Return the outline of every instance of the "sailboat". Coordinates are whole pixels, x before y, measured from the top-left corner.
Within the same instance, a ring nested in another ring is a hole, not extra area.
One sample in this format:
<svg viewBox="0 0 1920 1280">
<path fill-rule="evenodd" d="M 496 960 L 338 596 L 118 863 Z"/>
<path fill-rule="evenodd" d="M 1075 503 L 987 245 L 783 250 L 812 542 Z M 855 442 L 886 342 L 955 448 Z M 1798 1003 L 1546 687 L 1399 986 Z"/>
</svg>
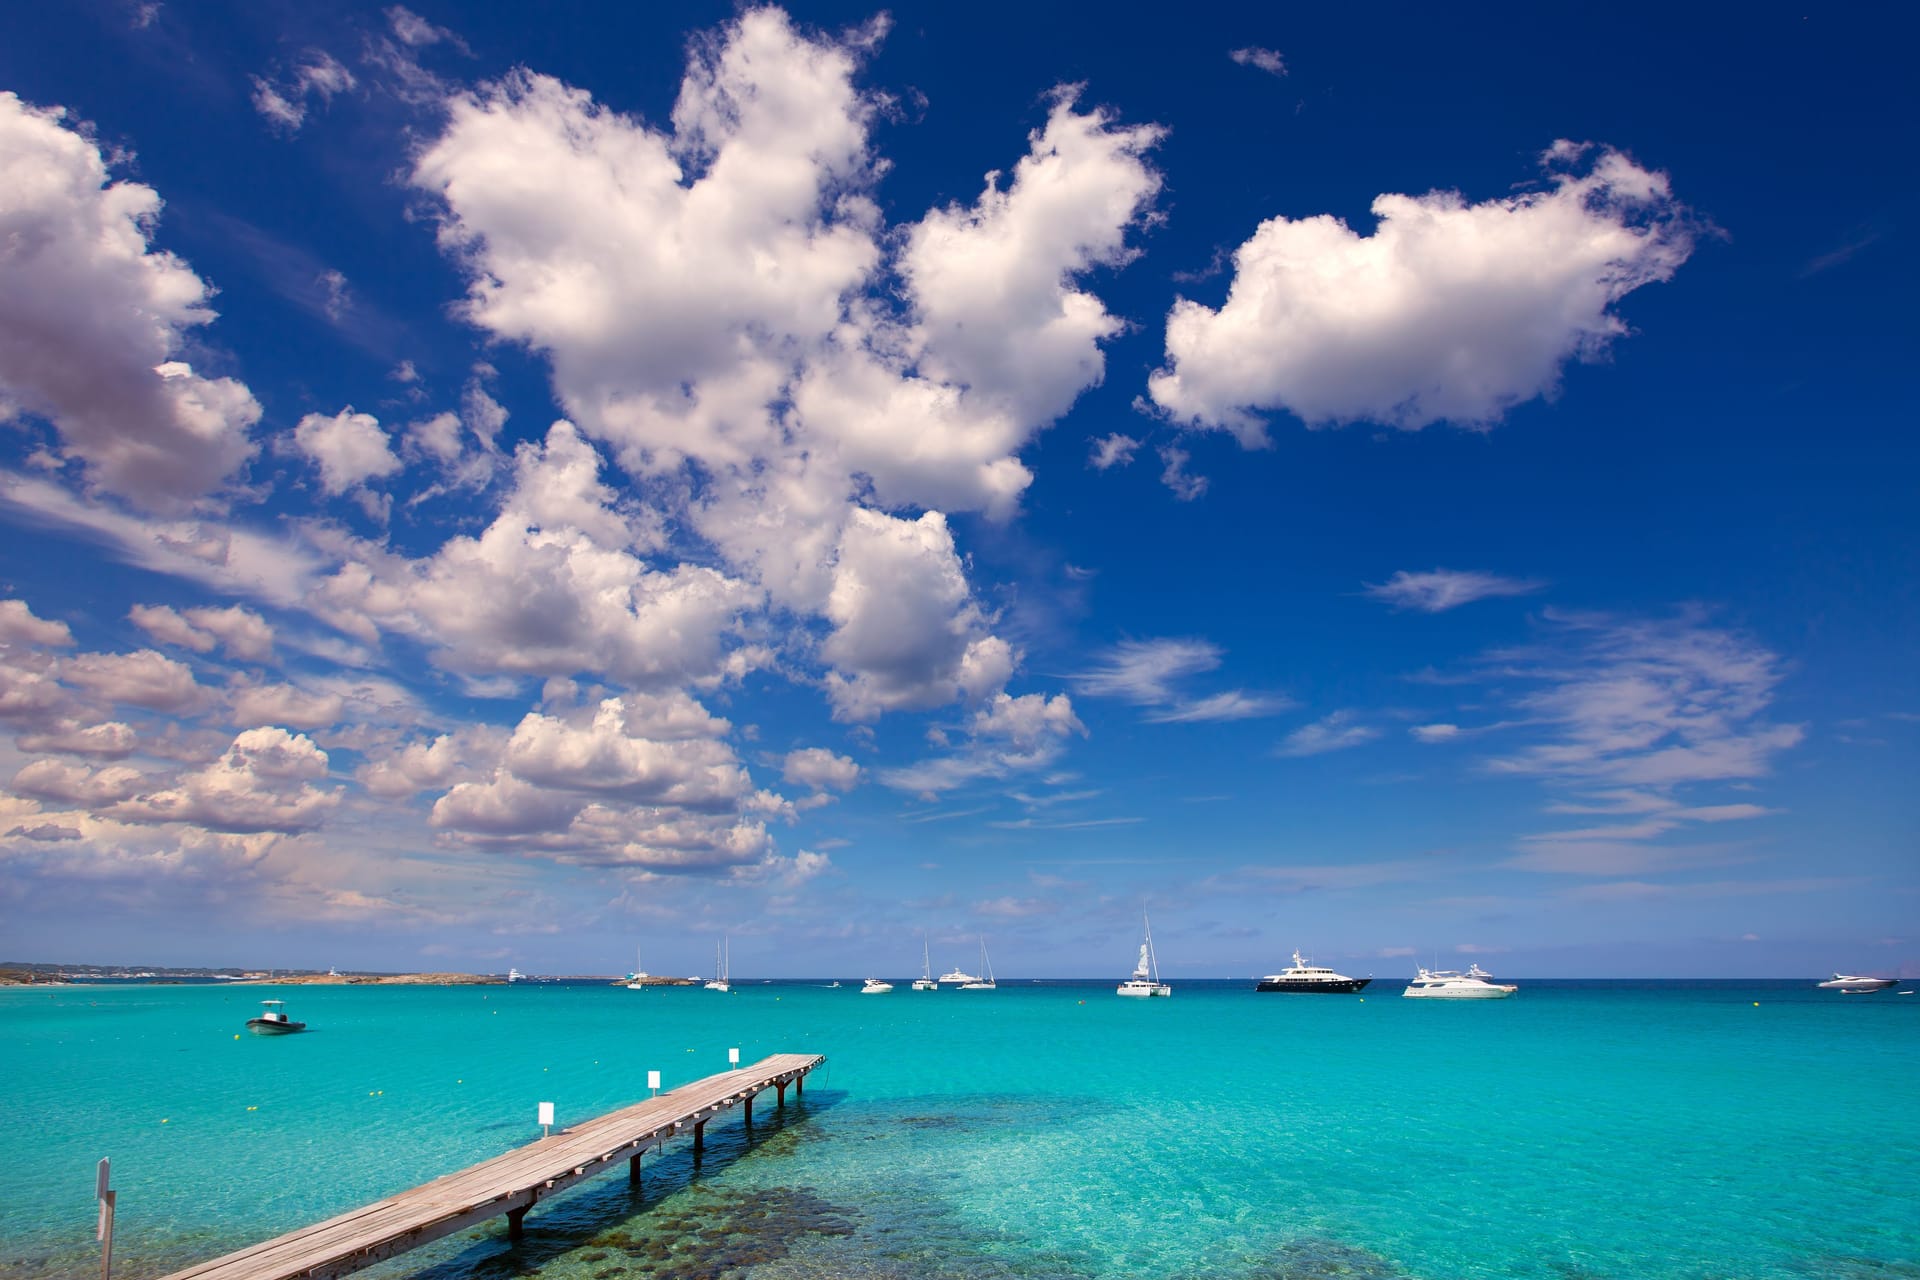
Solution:
<svg viewBox="0 0 1920 1280">
<path fill-rule="evenodd" d="M 917 991 L 937 990 L 939 984 L 931 977 L 930 964 L 930 952 L 927 940 L 923 934 L 923 977 L 912 982 L 912 990 Z"/>
<path fill-rule="evenodd" d="M 640 967 L 640 948 L 636 947 L 636 969 L 629 977 L 625 985 L 629 990 L 644 990 L 649 984 L 649 974 Z"/>
<path fill-rule="evenodd" d="M 1171 997 L 1171 985 L 1160 982 L 1157 973 L 1157 959 L 1152 944 L 1149 921 L 1143 913 L 1143 925 L 1144 935 L 1137 963 L 1131 977 L 1121 983 L 1116 990 L 1117 995 L 1128 997 Z"/>
<path fill-rule="evenodd" d="M 725 993 L 730 992 L 730 984 L 728 979 L 729 965 L 729 950 L 728 941 L 723 936 L 723 942 L 716 945 L 716 978 L 705 984 L 705 989 L 719 991 Z"/>
<path fill-rule="evenodd" d="M 993 990 L 997 989 L 993 976 L 983 936 L 980 940 L 981 966 L 985 976 L 975 978 L 960 985 L 959 990 Z"/>
</svg>

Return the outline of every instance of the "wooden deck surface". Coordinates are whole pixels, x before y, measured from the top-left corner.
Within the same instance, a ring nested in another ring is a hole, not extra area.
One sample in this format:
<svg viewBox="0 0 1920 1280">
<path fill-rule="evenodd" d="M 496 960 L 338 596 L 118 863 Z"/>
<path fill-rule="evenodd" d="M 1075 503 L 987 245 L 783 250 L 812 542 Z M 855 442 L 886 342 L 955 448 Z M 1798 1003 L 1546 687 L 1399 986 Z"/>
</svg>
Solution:
<svg viewBox="0 0 1920 1280">
<path fill-rule="evenodd" d="M 805 1076 L 825 1059 L 818 1055 L 778 1054 L 742 1068 L 687 1084 L 648 1100 L 596 1118 L 439 1179 L 211 1261 L 176 1272 L 165 1280 L 312 1280 L 346 1275 L 501 1214 L 520 1215 L 539 1200 L 585 1178 L 610 1169 L 662 1140 L 693 1135 L 696 1126 L 769 1088 L 780 1088 Z"/>
</svg>

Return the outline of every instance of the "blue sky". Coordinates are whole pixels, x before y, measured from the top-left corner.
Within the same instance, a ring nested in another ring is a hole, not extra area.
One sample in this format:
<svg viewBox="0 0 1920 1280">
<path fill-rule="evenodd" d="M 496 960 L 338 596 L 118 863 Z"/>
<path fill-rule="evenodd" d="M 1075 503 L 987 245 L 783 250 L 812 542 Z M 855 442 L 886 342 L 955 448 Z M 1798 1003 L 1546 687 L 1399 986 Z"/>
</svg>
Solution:
<svg viewBox="0 0 1920 1280">
<path fill-rule="evenodd" d="M 1296 947 L 1349 971 L 1399 975 L 1434 959 L 1532 975 L 1919 972 L 1914 761 L 1920 738 L 1912 295 L 1911 18 L 1901 10 L 1575 13 L 1197 12 L 988 5 L 916 10 L 559 5 L 542 11 L 93 3 L 9 12 L 0 39 L 0 950 L 23 959 L 573 972 L 702 971 L 725 933 L 738 975 L 910 973 L 926 934 L 943 969 L 987 939 L 1001 974 L 1098 975 L 1125 967 L 1145 909 L 1172 977 L 1270 972 Z"/>
</svg>

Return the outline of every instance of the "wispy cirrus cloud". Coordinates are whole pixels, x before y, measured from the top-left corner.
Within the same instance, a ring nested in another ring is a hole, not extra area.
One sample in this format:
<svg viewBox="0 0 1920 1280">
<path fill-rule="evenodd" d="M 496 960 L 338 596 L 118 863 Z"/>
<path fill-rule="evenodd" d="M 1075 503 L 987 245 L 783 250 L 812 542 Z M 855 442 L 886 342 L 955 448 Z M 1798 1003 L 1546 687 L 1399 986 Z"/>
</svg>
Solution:
<svg viewBox="0 0 1920 1280">
<path fill-rule="evenodd" d="M 1780 657 L 1734 630 L 1711 625 L 1701 610 L 1686 610 L 1662 620 L 1547 612 L 1540 621 L 1546 633 L 1538 644 L 1488 654 L 1486 676 L 1524 689 L 1507 697 L 1531 739 L 1482 762 L 1489 774 L 1534 777 L 1562 791 L 1546 812 L 1602 818 L 1600 823 L 1524 835 L 1506 865 L 1521 870 L 1589 876 L 1649 875 L 1742 861 L 1755 855 L 1739 842 L 1690 842 L 1685 836 L 1704 827 L 1765 818 L 1777 811 L 1747 798 L 1696 797 L 1702 787 L 1750 787 L 1770 772 L 1774 758 L 1804 739 L 1804 725 L 1774 723 L 1766 714 L 1785 671 Z"/>
<path fill-rule="evenodd" d="M 1785 672 L 1779 656 L 1732 631 L 1707 625 L 1699 610 L 1662 620 L 1621 620 L 1602 615 L 1547 613 L 1548 644 L 1492 655 L 1502 679 L 1535 682 L 1536 690 L 1514 699 L 1517 708 L 1549 730 L 1546 740 L 1488 760 L 1487 768 L 1498 773 L 1531 775 L 1602 787 L 1669 789 L 1686 784 L 1753 779 L 1769 773 L 1773 756 L 1803 740 L 1805 726 L 1772 723 L 1764 715 Z"/>
<path fill-rule="evenodd" d="M 1364 585 L 1364 594 L 1398 609 L 1433 613 L 1444 612 L 1482 599 L 1528 595 L 1541 589 L 1547 584 L 1539 580 L 1516 578 L 1483 571 L 1463 571 L 1438 568 L 1424 572 L 1397 571 L 1386 583 Z"/>
<path fill-rule="evenodd" d="M 1106 650 L 1088 669 L 1068 677 L 1077 692 L 1086 696 L 1116 698 L 1153 709 L 1144 718 L 1153 723 L 1186 723 L 1240 720 L 1274 715 L 1294 705 L 1283 695 L 1235 689 L 1201 697 L 1188 696 L 1179 686 L 1188 679 L 1218 669 L 1225 654 L 1220 647 L 1202 638 L 1166 638 L 1122 641 Z"/>
<path fill-rule="evenodd" d="M 1283 77 L 1288 73 L 1283 57 L 1277 50 L 1255 46 L 1235 48 L 1229 54 L 1230 59 L 1237 64 L 1250 67 L 1278 77 Z"/>
<path fill-rule="evenodd" d="M 1361 745 L 1380 736 L 1380 729 L 1359 722 L 1352 710 L 1342 709 L 1334 712 L 1289 734 L 1276 749 L 1276 753 L 1284 757 L 1303 757 L 1328 753 Z"/>
</svg>

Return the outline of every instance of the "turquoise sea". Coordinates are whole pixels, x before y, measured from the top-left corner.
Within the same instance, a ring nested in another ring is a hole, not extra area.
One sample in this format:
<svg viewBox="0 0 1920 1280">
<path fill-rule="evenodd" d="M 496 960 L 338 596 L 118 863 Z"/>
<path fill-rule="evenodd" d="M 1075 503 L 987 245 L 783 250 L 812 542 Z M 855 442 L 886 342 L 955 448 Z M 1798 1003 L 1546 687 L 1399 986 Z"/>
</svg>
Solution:
<svg viewBox="0 0 1920 1280">
<path fill-rule="evenodd" d="M 858 994 L 858 985 L 739 984 L 734 993 L 558 984 L 458 988 L 103 986 L 0 990 L 0 1067 L 11 1121 L 0 1132 L 0 1280 L 96 1274 L 94 1163 L 110 1155 L 119 1196 L 115 1275 L 151 1277 L 403 1188 L 537 1137 L 536 1103 L 554 1101 L 562 1125 L 642 1098 L 649 1067 L 672 1086 L 775 1051 L 822 1052 L 830 1061 L 782 1111 L 763 1099 L 750 1142 L 733 1116 L 715 1126 L 697 1169 L 684 1144 L 648 1161 L 639 1196 L 613 1174 L 536 1208 L 517 1247 L 497 1221 L 362 1274 L 466 1278 L 803 1277 L 1551 1278 L 1920 1277 L 1920 996 L 1841 996 L 1798 983 L 1527 982 L 1502 1002 L 1406 1002 L 1397 981 L 1379 981 L 1362 997 L 1257 995 L 1248 983 L 1178 983 L 1172 1000 L 1122 1001 L 1103 983 L 1004 983 L 997 992 Z M 262 998 L 278 994 L 314 1029 L 300 1037 L 235 1037 Z"/>
</svg>

